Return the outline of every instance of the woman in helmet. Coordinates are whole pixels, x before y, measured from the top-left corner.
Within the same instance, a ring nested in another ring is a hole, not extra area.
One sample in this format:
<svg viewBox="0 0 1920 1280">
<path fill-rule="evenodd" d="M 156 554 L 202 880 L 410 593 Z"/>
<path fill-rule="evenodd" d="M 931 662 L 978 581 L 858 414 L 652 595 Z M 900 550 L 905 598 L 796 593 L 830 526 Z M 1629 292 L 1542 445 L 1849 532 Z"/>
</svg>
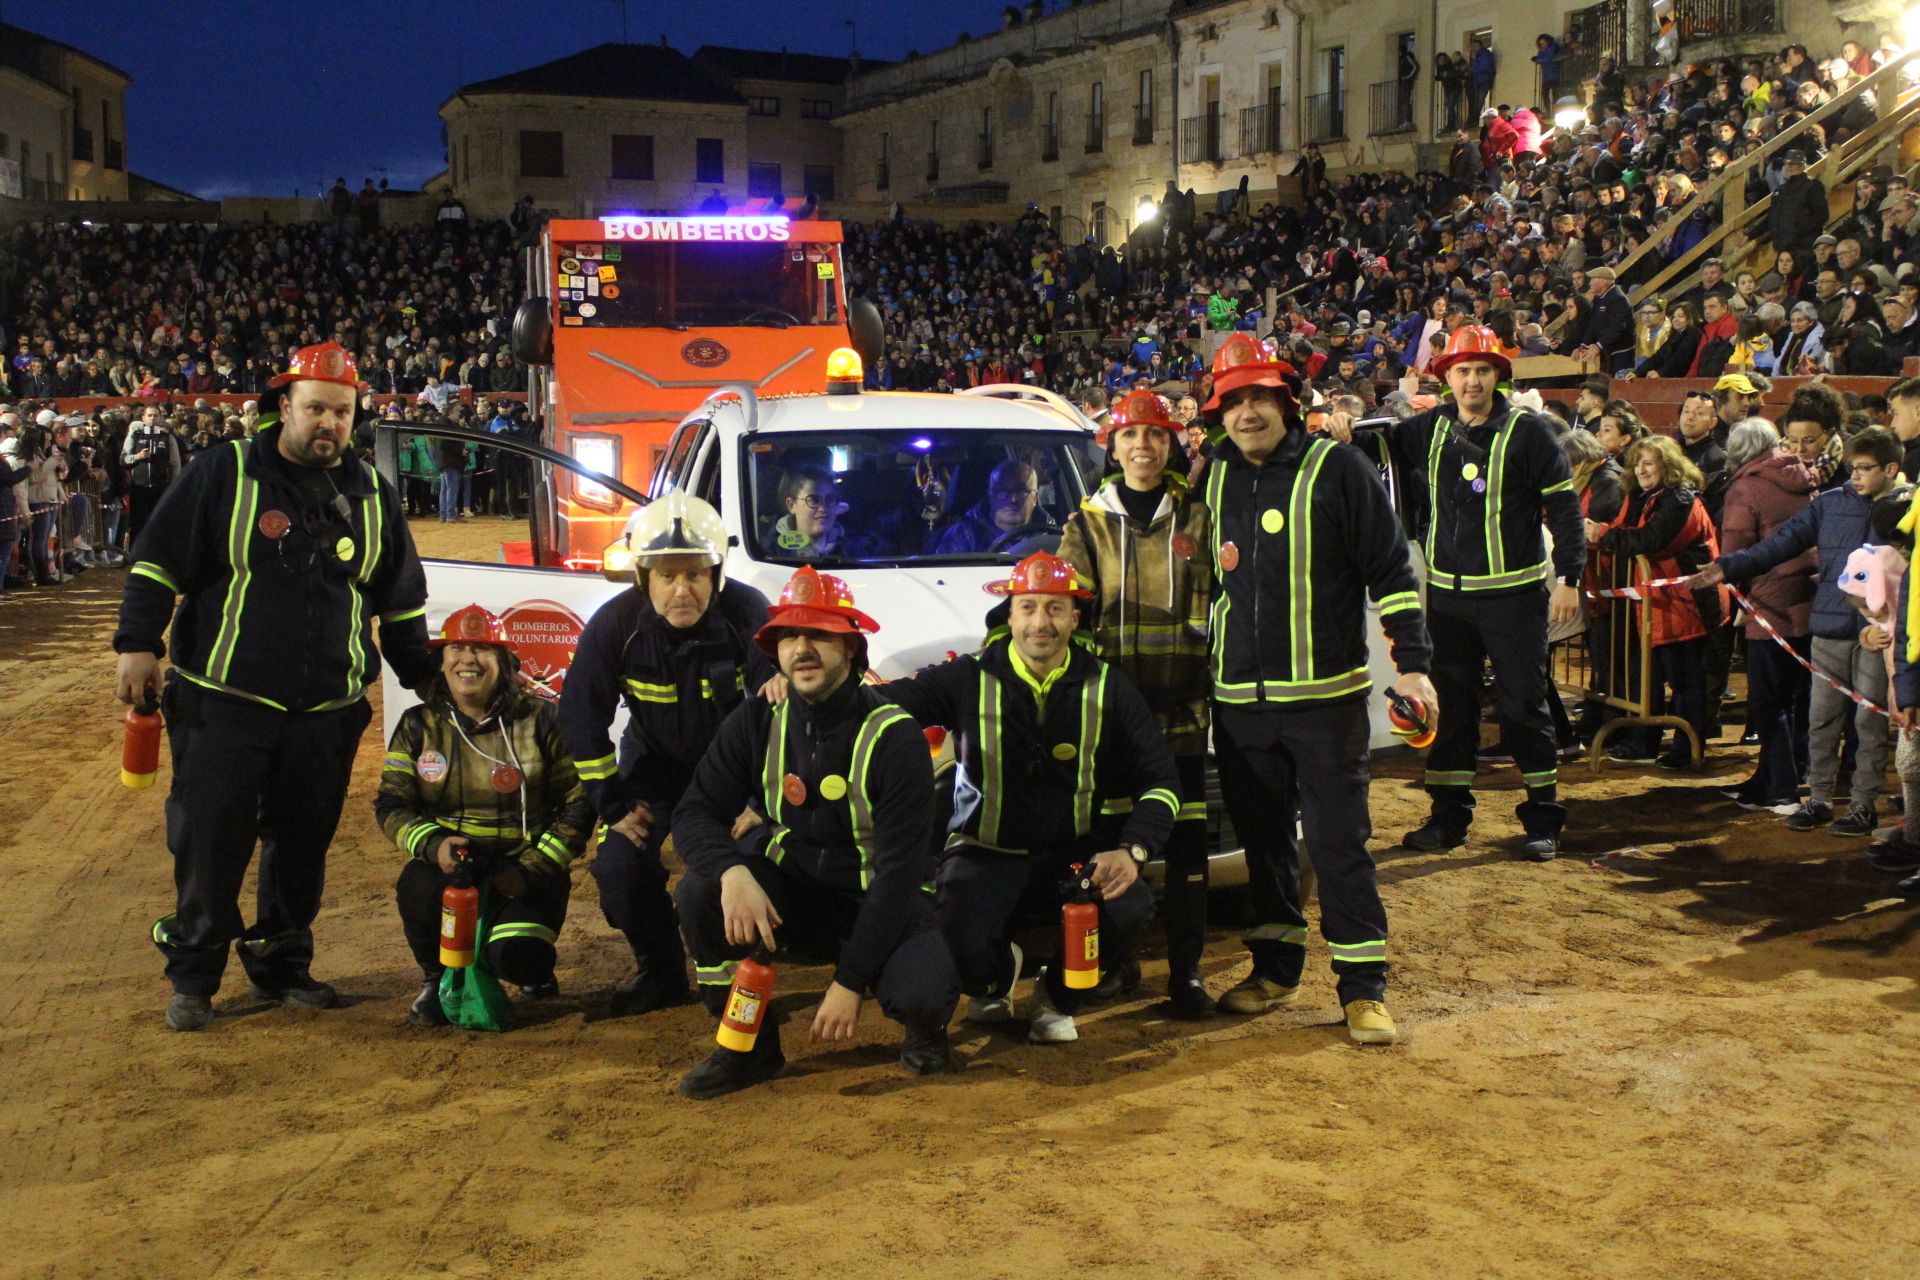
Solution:
<svg viewBox="0 0 1920 1280">
<path fill-rule="evenodd" d="M 386 754 L 375 810 L 384 832 L 408 856 L 395 891 L 405 934 L 426 981 L 407 1018 L 417 1025 L 443 1025 L 448 1021 L 439 1001 L 439 935 L 442 894 L 461 859 L 469 863 L 475 883 L 497 903 L 487 920 L 485 958 L 492 972 L 530 997 L 555 994 L 556 939 L 567 912 L 570 864 L 585 848 L 592 818 L 586 795 L 560 734 L 555 707 L 519 685 L 517 656 L 500 620 L 476 604 L 454 612 L 429 648 L 438 651 L 440 666 L 424 702 L 403 712 Z"/>
<path fill-rule="evenodd" d="M 1204 777 L 1210 692 L 1208 626 L 1213 584 L 1207 556 L 1211 530 L 1208 508 L 1188 487 L 1181 426 L 1164 400 L 1148 390 L 1135 390 L 1112 409 L 1107 451 L 1117 471 L 1069 518 L 1058 550 L 1094 587 L 1091 628 L 1099 655 L 1124 670 L 1145 696 L 1179 769 L 1182 806 L 1165 850 L 1167 865 L 1164 917 L 1169 953 L 1169 997 L 1177 1016 L 1199 1018 L 1212 1014 L 1214 1005 L 1201 980 L 1199 964 L 1205 941 L 1208 866 Z"/>
<path fill-rule="evenodd" d="M 592 868 L 607 923 L 625 935 L 636 959 L 636 972 L 615 986 L 609 1008 L 614 1015 L 641 1013 L 688 999 L 685 957 L 660 851 L 671 830 L 674 810 L 721 722 L 747 695 L 780 680 L 773 663 L 750 641 L 767 616 L 767 600 L 757 590 L 725 579 L 722 563 L 728 536 L 720 516 L 708 503 L 675 490 L 637 512 L 630 519 L 623 543 L 632 556 L 633 586 L 596 610 L 581 636 L 558 706 L 562 733 L 578 764 L 591 810 L 603 825 Z M 623 701 L 630 716 L 617 753 L 609 731 Z"/>
</svg>

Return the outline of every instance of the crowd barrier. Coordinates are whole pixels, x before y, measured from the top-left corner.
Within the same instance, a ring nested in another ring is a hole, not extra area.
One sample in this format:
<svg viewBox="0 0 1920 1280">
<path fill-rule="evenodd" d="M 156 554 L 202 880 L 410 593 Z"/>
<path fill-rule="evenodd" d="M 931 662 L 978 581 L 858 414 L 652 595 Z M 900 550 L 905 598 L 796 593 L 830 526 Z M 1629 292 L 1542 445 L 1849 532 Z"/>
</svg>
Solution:
<svg viewBox="0 0 1920 1280">
<path fill-rule="evenodd" d="M 1647 559 L 1600 555 L 1588 571 L 1583 613 L 1585 627 L 1553 645 L 1551 677 L 1558 692 L 1613 711 L 1596 730 L 1588 750 L 1589 765 L 1596 774 L 1604 768 L 1606 740 L 1623 729 L 1641 727 L 1679 730 L 1690 740 L 1693 766 L 1702 764 L 1704 745 L 1694 727 L 1682 717 L 1663 713 L 1660 687 L 1652 658 L 1651 621 L 1642 590 L 1652 577 Z"/>
</svg>

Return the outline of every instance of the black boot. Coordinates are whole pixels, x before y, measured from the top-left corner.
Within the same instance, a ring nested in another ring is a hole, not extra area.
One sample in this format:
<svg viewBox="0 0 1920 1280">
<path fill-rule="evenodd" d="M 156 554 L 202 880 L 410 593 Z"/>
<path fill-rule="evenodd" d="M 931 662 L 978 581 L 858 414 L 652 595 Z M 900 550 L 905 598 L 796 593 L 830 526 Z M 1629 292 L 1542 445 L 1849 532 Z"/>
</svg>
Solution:
<svg viewBox="0 0 1920 1280">
<path fill-rule="evenodd" d="M 1127 957 L 1115 961 L 1113 967 L 1105 970 L 1100 981 L 1093 990 L 1087 993 L 1086 1000 L 1096 1003 L 1109 1002 L 1137 990 L 1141 983 L 1141 968 L 1137 959 Z"/>
<path fill-rule="evenodd" d="M 690 1098 L 706 1100 L 746 1089 L 774 1078 L 784 1069 L 785 1062 L 776 1025 L 764 1025 L 752 1050 L 743 1052 L 717 1047 L 707 1059 L 684 1074 L 679 1081 L 679 1091 Z"/>
<path fill-rule="evenodd" d="M 269 987 L 257 981 L 250 983 L 250 992 L 255 998 L 279 1003 L 289 1008 L 308 1009 L 332 1008 L 337 1003 L 337 993 L 331 985 L 312 979 L 309 975 L 301 974 Z"/>
<path fill-rule="evenodd" d="M 616 985 L 610 998 L 609 1014 L 616 1017 L 641 1014 L 687 1002 L 692 994 L 682 964 L 677 958 L 670 966 L 663 969 L 648 959 L 641 959 L 636 973 Z"/>
<path fill-rule="evenodd" d="M 1564 826 L 1566 811 L 1565 807 L 1555 802 L 1529 800 L 1516 807 L 1516 815 L 1523 824 L 1524 838 L 1518 855 L 1523 859 L 1542 863 L 1554 860 L 1560 851 L 1560 834 Z"/>
<path fill-rule="evenodd" d="M 439 980 L 438 975 L 426 978 L 418 995 L 411 1005 L 407 1017 L 407 1022 L 412 1025 L 426 1027 L 438 1027 L 450 1025 L 450 1020 L 445 1013 L 439 998 Z"/>
<path fill-rule="evenodd" d="M 950 1070 L 950 1042 L 947 1027 L 943 1024 L 937 1027 L 921 1030 L 908 1027 L 902 1042 L 900 1058 L 901 1065 L 911 1074 L 922 1076 L 946 1073 Z"/>
<path fill-rule="evenodd" d="M 176 1031 L 197 1031 L 205 1029 L 212 1022 L 214 1015 L 210 998 L 180 993 L 176 993 L 170 1000 L 165 1012 L 165 1019 L 169 1027 Z"/>
<path fill-rule="evenodd" d="M 1162 911 L 1169 961 L 1168 996 L 1173 1017 L 1184 1020 L 1198 1020 L 1214 1016 L 1217 1003 L 1204 987 L 1199 966 L 1205 943 L 1208 881 L 1205 862 L 1196 867 L 1168 867 Z"/>
<path fill-rule="evenodd" d="M 1217 1003 L 1207 990 L 1196 965 L 1186 970 L 1170 970 L 1168 993 L 1172 1016 L 1180 1020 L 1202 1020 L 1212 1017 L 1217 1011 Z"/>
<path fill-rule="evenodd" d="M 1404 847 L 1421 852 L 1434 852 L 1459 847 L 1466 843 L 1468 827 L 1467 822 L 1436 812 L 1420 827 L 1406 834 L 1401 842 Z"/>
</svg>

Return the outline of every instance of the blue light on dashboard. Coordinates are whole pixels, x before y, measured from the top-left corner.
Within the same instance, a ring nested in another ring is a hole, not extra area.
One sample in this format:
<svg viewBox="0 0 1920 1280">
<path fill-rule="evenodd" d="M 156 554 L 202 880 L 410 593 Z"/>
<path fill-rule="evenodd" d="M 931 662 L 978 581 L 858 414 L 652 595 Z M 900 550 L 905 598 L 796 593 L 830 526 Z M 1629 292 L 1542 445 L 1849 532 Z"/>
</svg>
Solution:
<svg viewBox="0 0 1920 1280">
<path fill-rule="evenodd" d="M 917 451 L 929 451 L 933 446 L 933 441 L 925 437 L 918 437 L 909 442 L 909 447 Z"/>
</svg>

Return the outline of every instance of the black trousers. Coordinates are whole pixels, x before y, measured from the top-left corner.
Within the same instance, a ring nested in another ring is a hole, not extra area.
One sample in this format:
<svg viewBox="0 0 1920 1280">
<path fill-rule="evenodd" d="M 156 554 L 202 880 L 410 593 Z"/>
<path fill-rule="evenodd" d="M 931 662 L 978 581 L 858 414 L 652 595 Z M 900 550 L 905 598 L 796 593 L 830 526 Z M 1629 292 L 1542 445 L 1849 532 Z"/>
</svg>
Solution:
<svg viewBox="0 0 1920 1280">
<path fill-rule="evenodd" d="M 1168 950 L 1170 980 L 1177 981 L 1194 971 L 1205 947 L 1209 872 L 1204 754 L 1174 756 L 1178 773 L 1181 810 L 1162 852 L 1165 868 L 1162 915 Z"/>
<path fill-rule="evenodd" d="M 146 524 L 165 489 L 133 485 L 129 490 L 129 533 L 127 546 L 131 548 Z"/>
<path fill-rule="evenodd" d="M 496 977 L 519 986 L 530 986 L 552 981 L 557 953 L 557 934 L 564 925 L 570 893 L 570 876 L 554 875 L 540 878 L 526 877 L 527 890 L 520 897 L 500 901 L 497 889 L 491 890 L 487 963 Z M 412 858 L 403 867 L 396 885 L 396 903 L 408 944 L 426 979 L 435 980 L 444 970 L 439 958 L 442 895 L 450 880 L 434 862 Z M 498 864 L 482 873 L 483 890 Z"/>
<path fill-rule="evenodd" d="M 916 894 L 907 908 L 912 914 L 892 954 L 883 962 L 872 993 L 886 1016 L 912 1029 L 944 1028 L 953 1015 L 959 992 L 953 961 L 935 923 L 932 903 L 926 894 Z M 864 902 L 859 897 L 830 888 L 797 871 L 790 872 L 764 858 L 754 858 L 747 865 L 783 922 L 775 932 L 780 953 L 792 951 L 808 957 L 832 957 L 851 933 Z M 753 949 L 726 942 L 719 878 L 690 868 L 677 885 L 676 898 L 686 944 L 694 959 L 700 994 L 710 1014 L 721 1014 L 737 963 Z"/>
<path fill-rule="evenodd" d="M 973 997 L 1006 995 L 1019 975 L 1012 972 L 1012 955 L 1008 945 L 1017 928 L 1030 920 L 1049 920 L 1056 924 L 1051 937 L 1059 944 L 1062 903 L 1060 884 L 1078 855 L 1070 851 L 1010 854 L 965 847 L 950 851 L 941 861 L 938 876 L 938 923 L 958 969 L 961 989 Z M 1118 899 L 1097 901 L 1102 957 L 1132 957 L 1153 916 L 1153 897 L 1145 881 L 1137 879 Z M 1068 1016 L 1078 1012 L 1087 992 L 1066 987 L 1058 954 L 1049 950 L 1046 983 L 1052 1006 Z"/>
<path fill-rule="evenodd" d="M 1245 939 L 1260 975 L 1289 986 L 1298 984 L 1304 966 L 1307 931 L 1302 899 L 1299 852 L 1293 838 L 1296 812 L 1302 823 L 1307 852 L 1318 878 L 1322 933 L 1330 945 L 1340 1000 L 1381 999 L 1385 991 L 1387 919 L 1378 891 L 1375 865 L 1365 845 L 1372 832 L 1368 807 L 1370 731 L 1366 698 L 1356 697 L 1325 703 L 1305 703 L 1285 709 L 1214 705 L 1214 741 L 1224 800 L 1245 851 L 1254 924 Z"/>
<path fill-rule="evenodd" d="M 1522 775 L 1529 801 L 1518 810 L 1528 835 L 1558 834 L 1563 814 L 1557 803 L 1557 756 L 1555 730 L 1547 702 L 1549 693 L 1547 589 L 1544 585 L 1521 592 L 1491 595 L 1436 590 L 1429 593 L 1427 618 L 1434 648 L 1431 677 L 1439 698 L 1439 727 L 1428 757 L 1425 779 L 1434 815 L 1464 831 L 1472 819 L 1475 802 L 1472 790 L 1480 743 L 1480 694 L 1484 665 L 1491 661 L 1496 705 L 1504 741 Z"/>
<path fill-rule="evenodd" d="M 354 756 L 372 712 L 364 699 L 342 710 L 313 714 L 287 713 L 204 691 L 177 677 L 168 681 L 162 701 L 174 769 L 166 805 L 168 842 L 175 861 L 176 911 L 155 923 L 152 933 L 176 992 L 209 997 L 219 989 L 230 943 L 238 939 L 241 963 L 254 983 L 275 990 L 307 977 L 313 954 L 311 926 L 321 902 L 327 852 L 341 812 Z M 244 927 L 237 899 L 257 842 L 261 852 L 255 921 Z"/>
<path fill-rule="evenodd" d="M 1797 800 L 1800 786 L 1805 782 L 1809 764 L 1809 726 L 1810 674 L 1771 638 L 1764 635 L 1747 641 L 1748 725 L 1760 736 L 1760 752 L 1750 784 L 1756 797 L 1782 803 Z M 1793 649 L 1803 657 L 1811 655 L 1811 636 L 1791 638 Z"/>
<path fill-rule="evenodd" d="M 606 923 L 625 935 L 638 961 L 684 964 L 672 898 L 667 891 L 668 874 L 660 852 L 671 830 L 672 810 L 668 805 L 650 804 L 653 817 L 644 845 L 638 845 L 609 827 L 602 830 L 591 869 L 596 882 Z"/>
</svg>

